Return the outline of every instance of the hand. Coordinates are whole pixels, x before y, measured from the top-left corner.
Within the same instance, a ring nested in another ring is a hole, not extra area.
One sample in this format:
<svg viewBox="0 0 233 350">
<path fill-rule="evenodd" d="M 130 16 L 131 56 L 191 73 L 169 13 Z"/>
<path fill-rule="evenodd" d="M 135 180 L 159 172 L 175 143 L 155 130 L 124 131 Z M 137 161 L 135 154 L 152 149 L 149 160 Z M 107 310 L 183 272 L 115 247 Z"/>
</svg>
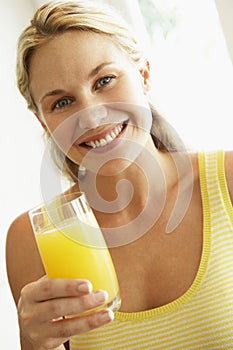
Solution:
<svg viewBox="0 0 233 350">
<path fill-rule="evenodd" d="M 86 315 L 82 315 L 82 313 L 91 309 L 105 304 L 107 297 L 107 293 L 103 291 L 96 291 L 92 292 L 92 287 L 89 281 L 72 279 L 49 279 L 45 276 L 36 281 L 29 284 L 22 289 L 18 305 L 18 311 L 19 323 L 23 333 L 28 337 L 31 342 L 36 348 L 41 350 L 54 349 L 69 340 L 71 336 L 86 332 L 110 322 L 113 320 L 113 311 L 106 309 Z M 63 318 L 67 315 L 75 317 Z"/>
</svg>

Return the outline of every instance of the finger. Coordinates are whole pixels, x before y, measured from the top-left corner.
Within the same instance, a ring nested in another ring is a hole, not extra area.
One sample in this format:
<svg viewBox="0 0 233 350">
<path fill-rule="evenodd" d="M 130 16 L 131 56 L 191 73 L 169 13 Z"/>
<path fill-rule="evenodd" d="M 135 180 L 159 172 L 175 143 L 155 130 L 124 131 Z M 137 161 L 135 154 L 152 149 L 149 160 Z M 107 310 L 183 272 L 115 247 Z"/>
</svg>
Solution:
<svg viewBox="0 0 233 350">
<path fill-rule="evenodd" d="M 38 280 L 25 287 L 24 286 L 23 294 L 27 300 L 35 302 L 39 302 L 44 301 L 51 299 L 58 298 L 62 298 L 74 296 L 79 296 L 90 293 L 92 290 L 92 286 L 90 282 L 86 280 L 72 279 L 50 279 L 45 276 Z"/>
<path fill-rule="evenodd" d="M 108 301 L 108 296 L 107 292 L 99 290 L 94 292 L 77 297 L 71 297 L 55 299 L 50 300 L 43 302 L 37 304 L 34 311 L 38 315 L 37 318 L 38 322 L 45 322 L 49 320 L 59 319 L 63 316 L 81 315 L 82 313 L 90 310 L 104 305 Z"/>
<path fill-rule="evenodd" d="M 67 341 L 71 336 L 88 331 L 112 321 L 114 317 L 112 310 L 103 310 L 91 314 L 80 316 L 81 312 L 86 311 L 93 307 L 97 307 L 107 300 L 107 294 L 102 291 L 94 292 L 87 296 L 88 295 L 78 298 L 67 298 L 61 301 L 66 302 L 61 306 L 55 307 L 54 311 L 52 307 L 54 317 L 48 316 L 49 312 L 47 309 L 49 304 L 54 301 L 52 300 L 47 302 L 37 303 L 34 309 L 23 313 L 20 318 L 20 323 L 22 328 L 26 328 L 29 338 L 33 340 L 34 343 L 41 344 L 46 348 L 53 348 Z M 64 315 L 68 313 L 70 315 L 74 314 L 76 317 L 52 321 L 54 320 L 51 319 L 60 317 L 60 313 Z M 45 306 L 44 310 L 38 307 Z"/>
<path fill-rule="evenodd" d="M 71 337 L 75 335 L 83 333 L 99 327 L 111 322 L 114 318 L 114 314 L 111 309 L 106 309 L 86 316 L 73 318 L 65 319 L 59 321 L 53 322 L 52 328 L 49 333 L 51 337 L 52 336 L 67 340 Z"/>
<path fill-rule="evenodd" d="M 111 322 L 114 318 L 114 315 L 112 311 L 108 309 L 106 309 L 87 316 L 69 319 L 65 319 L 58 321 L 54 322 L 44 329 L 43 333 L 43 337 L 41 337 L 41 331 L 34 335 L 34 340 L 39 343 L 45 348 L 49 348 L 50 349 L 55 348 L 60 345 L 68 341 L 72 336 L 80 334 L 86 332 L 104 325 Z"/>
</svg>

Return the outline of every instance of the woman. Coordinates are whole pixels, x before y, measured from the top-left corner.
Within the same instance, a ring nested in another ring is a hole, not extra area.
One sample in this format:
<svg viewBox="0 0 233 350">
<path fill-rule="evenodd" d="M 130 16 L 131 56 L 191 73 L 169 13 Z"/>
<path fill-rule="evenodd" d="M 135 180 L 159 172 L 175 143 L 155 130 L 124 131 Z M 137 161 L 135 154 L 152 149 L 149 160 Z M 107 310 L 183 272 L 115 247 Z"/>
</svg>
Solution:
<svg viewBox="0 0 233 350">
<path fill-rule="evenodd" d="M 10 285 L 18 310 L 22 349 L 132 349 L 194 349 L 233 348 L 233 258 L 233 213 L 231 201 L 233 197 L 232 154 L 220 152 L 208 154 L 186 153 L 168 126 L 149 104 L 150 70 L 149 63 L 143 55 L 134 37 L 118 15 L 109 10 L 85 1 L 51 3 L 43 6 L 37 11 L 30 25 L 19 38 L 17 69 L 18 86 L 30 109 L 36 116 L 52 142 L 52 152 L 61 168 L 75 183 L 68 191 L 84 189 L 93 208 L 96 217 L 106 236 L 119 280 L 122 302 L 121 310 L 114 315 L 107 309 L 88 315 L 66 319 L 63 315 L 76 315 L 105 303 L 106 295 L 105 291 L 92 291 L 91 281 L 47 278 L 39 256 L 27 213 L 22 214 L 10 226 L 7 241 L 7 267 Z M 96 189 L 101 198 L 93 201 L 93 175 Z M 102 210 L 101 199 L 109 204 Z M 122 186 L 117 198 L 118 184 Z"/>
</svg>

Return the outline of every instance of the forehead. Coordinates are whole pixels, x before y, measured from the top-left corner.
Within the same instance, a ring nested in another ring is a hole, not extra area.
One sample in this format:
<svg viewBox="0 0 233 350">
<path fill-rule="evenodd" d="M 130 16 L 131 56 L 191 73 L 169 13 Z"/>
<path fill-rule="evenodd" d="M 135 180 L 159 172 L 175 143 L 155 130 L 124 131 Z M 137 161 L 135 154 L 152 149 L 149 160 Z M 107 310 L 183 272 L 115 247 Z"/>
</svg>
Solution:
<svg viewBox="0 0 233 350">
<path fill-rule="evenodd" d="M 43 85 L 49 88 L 48 85 L 53 85 L 53 81 L 60 79 L 60 83 L 65 83 L 67 78 L 71 80 L 72 76 L 82 78 L 91 70 L 103 62 L 108 61 L 119 63 L 126 62 L 130 60 L 126 55 L 114 41 L 114 39 L 107 35 L 84 31 L 72 30 L 57 36 L 51 39 L 36 50 L 32 57 L 30 65 L 29 76 L 30 88 L 32 92 Z"/>
<path fill-rule="evenodd" d="M 56 67 L 65 69 L 71 65 L 75 64 L 76 66 L 80 64 L 83 68 L 89 64 L 90 65 L 103 59 L 110 58 L 117 60 L 125 58 L 126 60 L 126 54 L 122 52 L 119 46 L 114 42 L 112 38 L 106 35 L 97 33 L 74 30 L 59 35 L 51 39 L 36 50 L 32 57 L 29 72 L 30 78 L 33 78 L 35 69 L 37 72 L 41 69 L 50 72 Z"/>
</svg>

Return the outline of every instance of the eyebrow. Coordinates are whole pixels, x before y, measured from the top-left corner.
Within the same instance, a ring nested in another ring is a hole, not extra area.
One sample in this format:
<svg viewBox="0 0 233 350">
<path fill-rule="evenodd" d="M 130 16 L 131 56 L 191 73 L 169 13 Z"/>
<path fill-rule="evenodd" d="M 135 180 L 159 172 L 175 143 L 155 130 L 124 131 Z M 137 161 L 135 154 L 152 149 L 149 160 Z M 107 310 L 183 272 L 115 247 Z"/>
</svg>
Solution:
<svg viewBox="0 0 233 350">
<path fill-rule="evenodd" d="M 58 95 L 63 93 L 64 91 L 65 90 L 58 89 L 56 90 L 54 90 L 50 91 L 43 96 L 39 101 L 40 103 L 43 102 L 43 101 L 46 97 Z"/>
<path fill-rule="evenodd" d="M 93 77 L 106 66 L 113 64 L 115 62 L 106 62 L 102 63 L 92 70 L 90 74 L 88 76 L 89 79 Z"/>
<path fill-rule="evenodd" d="M 100 71 L 106 66 L 113 64 L 113 62 L 106 62 L 102 63 L 93 69 L 88 76 L 88 79 L 90 79 L 97 75 L 99 71 Z M 64 90 L 60 89 L 57 89 L 50 91 L 45 94 L 39 101 L 40 103 L 43 102 L 44 99 L 50 96 L 55 96 L 64 93 Z"/>
</svg>

